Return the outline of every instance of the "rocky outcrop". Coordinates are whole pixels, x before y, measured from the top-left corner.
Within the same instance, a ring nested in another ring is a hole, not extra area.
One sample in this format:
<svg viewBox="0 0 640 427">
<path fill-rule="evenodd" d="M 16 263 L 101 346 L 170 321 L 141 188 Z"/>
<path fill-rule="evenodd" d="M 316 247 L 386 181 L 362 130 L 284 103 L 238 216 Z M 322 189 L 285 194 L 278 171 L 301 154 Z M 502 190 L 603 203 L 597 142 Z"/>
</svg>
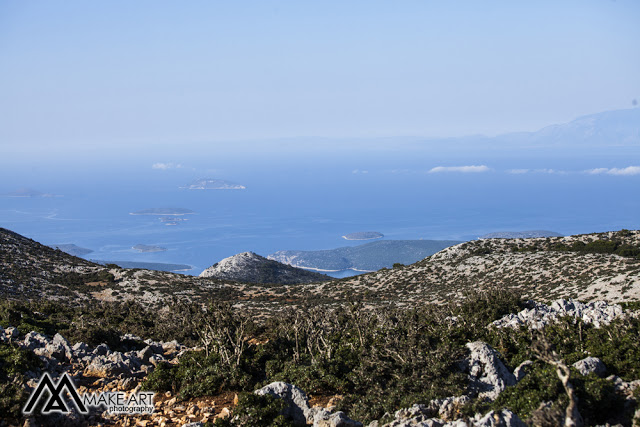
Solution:
<svg viewBox="0 0 640 427">
<path fill-rule="evenodd" d="M 283 411 L 283 415 L 288 418 L 290 418 L 297 424 L 306 424 L 308 419 L 313 419 L 313 415 L 309 406 L 307 397 L 304 391 L 293 385 L 282 382 L 274 382 L 254 392 L 258 395 L 264 395 L 268 394 L 284 400 L 287 405 Z"/>
<path fill-rule="evenodd" d="M 348 417 L 344 412 L 340 411 L 333 413 L 326 409 L 321 409 L 316 412 L 313 418 L 313 427 L 361 427 L 364 425 L 361 423 L 353 420 Z"/>
<path fill-rule="evenodd" d="M 318 273 L 294 267 L 272 260 L 263 257 L 252 252 L 245 252 L 224 259 L 203 271 L 199 277 L 210 277 L 225 280 L 231 280 L 239 282 L 252 283 L 291 284 L 310 283 L 328 281 L 333 279 L 331 277 Z"/>
<path fill-rule="evenodd" d="M 470 389 L 481 398 L 487 398 L 494 401 L 507 386 L 516 385 L 516 380 L 513 374 L 509 371 L 498 357 L 498 353 L 494 349 L 484 342 L 478 341 L 466 344 L 466 347 L 470 350 L 470 354 L 464 363 L 464 369 L 468 372 L 470 380 Z"/>
<path fill-rule="evenodd" d="M 396 411 L 394 420 L 389 423 L 382 425 L 382 427 L 489 427 L 525 427 L 525 425 L 519 417 L 508 409 L 504 409 L 500 411 L 491 411 L 484 415 L 477 413 L 475 417 L 446 420 L 446 419 L 434 417 L 433 401 L 430 405 L 414 405 L 409 408 Z M 377 427 L 380 425 L 376 422 L 368 427 Z"/>
<path fill-rule="evenodd" d="M 598 358 L 594 357 L 588 357 L 577 362 L 572 365 L 575 368 L 583 375 L 587 375 L 593 373 L 598 376 L 603 377 L 606 373 L 606 367 L 602 361 Z"/>
<path fill-rule="evenodd" d="M 517 328 L 521 326 L 526 326 L 532 329 L 540 329 L 562 317 L 569 316 L 581 320 L 587 324 L 592 324 L 597 328 L 608 324 L 615 319 L 625 315 L 621 306 L 617 304 L 609 304 L 603 301 L 597 301 L 585 304 L 578 301 L 559 299 L 548 306 L 540 303 L 533 303 L 533 308 L 528 308 L 516 313 L 511 313 L 498 320 L 494 321 L 491 325 L 498 328 L 510 327 L 511 328 Z"/>
<path fill-rule="evenodd" d="M 340 411 L 333 413 L 328 409 L 318 407 L 310 408 L 306 393 L 294 385 L 282 382 L 274 382 L 254 392 L 259 395 L 264 395 L 268 394 L 284 400 L 287 404 L 281 414 L 293 421 L 297 425 L 304 425 L 313 423 L 313 427 L 362 427 L 362 423 L 350 419 L 347 415 Z"/>
</svg>

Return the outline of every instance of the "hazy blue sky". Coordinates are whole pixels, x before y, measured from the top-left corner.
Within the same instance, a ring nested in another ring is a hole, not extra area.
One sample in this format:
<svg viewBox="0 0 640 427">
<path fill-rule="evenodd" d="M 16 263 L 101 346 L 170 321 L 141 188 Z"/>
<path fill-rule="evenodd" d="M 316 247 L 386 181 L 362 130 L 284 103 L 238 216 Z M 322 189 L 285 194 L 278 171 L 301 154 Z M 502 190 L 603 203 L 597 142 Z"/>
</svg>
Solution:
<svg viewBox="0 0 640 427">
<path fill-rule="evenodd" d="M 493 134 L 516 130 L 534 130 L 548 124 L 568 121 L 582 114 L 631 107 L 632 99 L 640 99 L 640 0 L 513 1 L 191 1 L 37 1 L 7 0 L 0 2 L 0 144 L 6 148 L 52 143 L 63 149 L 81 144 L 179 142 L 308 135 L 319 136 L 383 136 L 402 135 L 449 136 L 479 133 Z"/>
</svg>

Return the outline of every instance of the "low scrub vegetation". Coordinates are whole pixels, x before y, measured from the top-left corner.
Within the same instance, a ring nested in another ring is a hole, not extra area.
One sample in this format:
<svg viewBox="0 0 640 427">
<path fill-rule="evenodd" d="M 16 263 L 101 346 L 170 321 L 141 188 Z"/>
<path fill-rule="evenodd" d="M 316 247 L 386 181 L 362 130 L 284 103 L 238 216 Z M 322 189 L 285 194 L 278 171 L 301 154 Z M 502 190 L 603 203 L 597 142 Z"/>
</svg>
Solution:
<svg viewBox="0 0 640 427">
<path fill-rule="evenodd" d="M 93 345 L 106 342 L 114 349 L 124 345 L 120 338 L 125 332 L 158 340 L 176 340 L 200 348 L 186 353 L 177 365 L 159 365 L 143 384 L 143 388 L 160 392 L 171 391 L 183 398 L 217 395 L 232 390 L 240 394 L 240 404 L 234 415 L 255 425 L 288 425 L 279 414 L 279 403 L 250 393 L 274 380 L 293 383 L 313 396 L 343 395 L 337 409 L 345 411 L 351 418 L 366 422 L 416 403 L 427 403 L 432 399 L 461 395 L 469 392 L 467 375 L 461 370 L 461 363 L 467 355 L 466 343 L 481 340 L 498 350 L 510 371 L 526 360 L 534 360 L 528 373 L 516 386 L 507 388 L 494 403 L 476 398 L 462 410 L 469 415 L 494 409 L 508 408 L 527 420 L 551 420 L 566 407 L 567 399 L 554 367 L 539 359 L 531 349 L 539 339 L 547 340 L 568 366 L 588 356 L 599 357 L 607 366 L 607 375 L 616 375 L 627 381 L 640 378 L 640 322 L 637 318 L 620 319 L 599 329 L 568 317 L 539 331 L 489 328 L 488 324 L 507 314 L 522 310 L 528 304 L 512 291 L 491 290 L 466 295 L 461 303 L 423 306 L 411 309 L 394 307 L 369 308 L 357 301 L 350 301 L 340 306 L 303 306 L 287 308 L 268 318 L 259 320 L 226 304 L 211 303 L 206 307 L 175 303 L 159 313 L 153 313 L 134 303 L 118 304 L 114 303 L 72 308 L 52 303 L 0 302 L 0 326 L 16 325 L 22 333 L 34 330 L 51 335 L 58 331 L 72 342 L 83 341 Z M 636 408 L 615 389 L 612 381 L 592 375 L 583 376 L 571 368 L 580 411 L 588 425 L 617 422 L 628 425 Z M 24 371 L 35 369 L 36 360 L 12 344 L 1 344 L 0 349 L 0 404 L 3 411 L 19 409 Z"/>
</svg>

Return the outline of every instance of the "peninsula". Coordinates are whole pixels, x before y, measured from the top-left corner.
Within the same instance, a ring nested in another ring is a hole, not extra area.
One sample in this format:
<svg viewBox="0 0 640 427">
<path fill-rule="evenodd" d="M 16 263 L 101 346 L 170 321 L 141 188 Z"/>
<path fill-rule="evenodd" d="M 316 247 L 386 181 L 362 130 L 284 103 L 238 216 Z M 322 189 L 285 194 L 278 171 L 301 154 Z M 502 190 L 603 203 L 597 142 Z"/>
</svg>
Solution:
<svg viewBox="0 0 640 427">
<path fill-rule="evenodd" d="M 158 246 L 139 244 L 136 245 L 131 248 L 142 253 L 156 252 L 160 252 L 167 251 L 167 248 L 162 247 Z"/>
<path fill-rule="evenodd" d="M 373 231 L 367 231 L 365 232 L 358 232 L 352 233 L 342 236 L 345 240 L 370 240 L 382 238 L 385 236 L 381 233 Z"/>
</svg>

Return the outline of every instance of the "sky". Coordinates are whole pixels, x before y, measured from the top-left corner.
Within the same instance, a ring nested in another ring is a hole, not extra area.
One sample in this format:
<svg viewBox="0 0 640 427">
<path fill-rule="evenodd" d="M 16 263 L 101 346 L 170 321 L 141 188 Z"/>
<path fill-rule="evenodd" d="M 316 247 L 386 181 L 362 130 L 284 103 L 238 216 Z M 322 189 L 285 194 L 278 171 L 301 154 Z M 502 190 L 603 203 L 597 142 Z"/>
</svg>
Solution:
<svg viewBox="0 0 640 427">
<path fill-rule="evenodd" d="M 513 131 L 533 131 L 550 124 L 566 122 L 585 114 L 631 107 L 634 99 L 640 100 L 640 3 L 636 0 L 576 0 L 523 2 L 503 1 L 443 1 L 413 0 L 385 1 L 172 1 L 35 1 L 5 0 L 0 3 L 0 147 L 6 152 L 37 152 L 38 147 L 54 147 L 62 153 L 89 146 L 123 146 L 150 147 L 161 144 L 309 136 L 325 137 L 456 136 L 475 134 L 493 135 Z"/>
</svg>

